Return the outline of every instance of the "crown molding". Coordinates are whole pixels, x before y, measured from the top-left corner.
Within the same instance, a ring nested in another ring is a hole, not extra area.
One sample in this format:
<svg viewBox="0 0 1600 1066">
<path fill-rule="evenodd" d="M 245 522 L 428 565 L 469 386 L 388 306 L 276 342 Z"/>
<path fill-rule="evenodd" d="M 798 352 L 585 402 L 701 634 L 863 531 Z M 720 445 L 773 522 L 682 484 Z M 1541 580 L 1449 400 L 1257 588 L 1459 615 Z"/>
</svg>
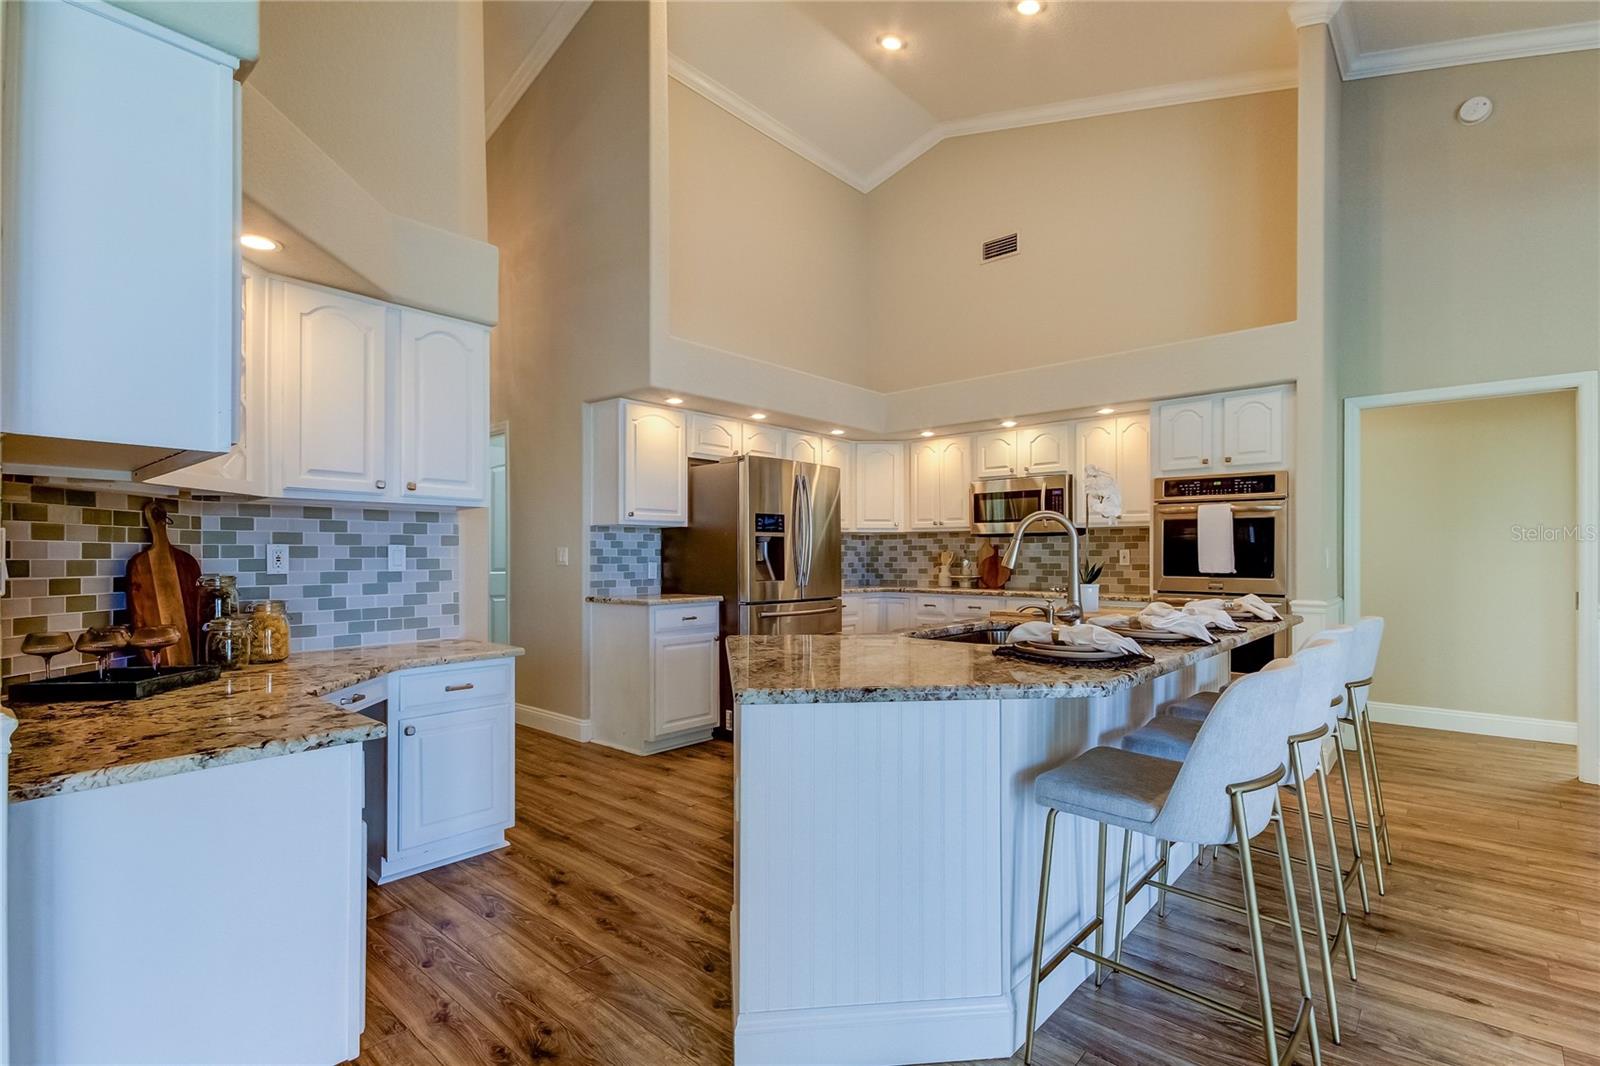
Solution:
<svg viewBox="0 0 1600 1066">
<path fill-rule="evenodd" d="M 528 52 L 507 83 L 486 107 L 485 122 L 485 138 L 490 137 L 515 106 L 582 17 L 590 5 L 590 0 L 566 0 L 530 47 Z"/>
<path fill-rule="evenodd" d="M 859 191 L 866 194 L 944 140 L 955 137 L 1295 88 L 1298 74 L 1294 69 L 1278 69 L 1153 87 L 981 115 L 936 124 L 866 175 L 854 171 L 770 114 L 677 56 L 669 57 L 669 75 L 774 140 Z"/>
<path fill-rule="evenodd" d="M 1373 52 L 1354 51 L 1350 57 L 1340 56 L 1342 76 L 1348 80 L 1437 69 L 1460 65 L 1600 49 L 1600 20 L 1588 22 L 1467 38 L 1444 42 Z"/>
<path fill-rule="evenodd" d="M 864 193 L 872 188 L 862 176 L 766 111 L 676 55 L 669 55 L 668 75 L 752 127 L 843 182 Z"/>
</svg>

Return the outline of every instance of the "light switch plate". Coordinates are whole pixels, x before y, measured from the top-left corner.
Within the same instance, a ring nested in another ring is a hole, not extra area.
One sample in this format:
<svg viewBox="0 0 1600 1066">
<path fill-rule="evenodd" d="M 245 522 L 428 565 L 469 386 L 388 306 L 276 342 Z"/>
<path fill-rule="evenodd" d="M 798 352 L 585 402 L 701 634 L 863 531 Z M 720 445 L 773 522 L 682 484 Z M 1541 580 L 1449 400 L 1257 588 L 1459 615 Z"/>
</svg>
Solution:
<svg viewBox="0 0 1600 1066">
<path fill-rule="evenodd" d="M 570 565 L 570 555 L 569 548 L 565 546 L 559 546 L 556 550 L 556 562 L 558 566 L 566 566 Z"/>
<path fill-rule="evenodd" d="M 1131 564 L 1131 551 L 1127 549 L 1121 549 L 1118 554 L 1118 559 L 1119 565 L 1126 566 Z"/>
<path fill-rule="evenodd" d="M 406 567 L 406 549 L 404 545 L 392 544 L 387 547 L 387 569 L 391 571 L 403 571 Z"/>
<path fill-rule="evenodd" d="M 267 547 L 267 572 L 273 574 L 287 574 L 289 570 L 289 550 L 287 545 L 273 544 Z"/>
</svg>

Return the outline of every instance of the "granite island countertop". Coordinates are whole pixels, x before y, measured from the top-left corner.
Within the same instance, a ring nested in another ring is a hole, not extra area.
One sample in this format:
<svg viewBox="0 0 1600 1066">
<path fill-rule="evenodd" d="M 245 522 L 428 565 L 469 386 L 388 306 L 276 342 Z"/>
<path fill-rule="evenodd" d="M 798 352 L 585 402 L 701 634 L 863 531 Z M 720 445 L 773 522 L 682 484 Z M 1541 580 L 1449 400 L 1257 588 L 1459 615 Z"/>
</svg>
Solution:
<svg viewBox="0 0 1600 1066">
<path fill-rule="evenodd" d="M 996 656 L 992 645 L 963 644 L 913 637 L 904 633 L 875 635 L 732 636 L 725 641 L 735 699 L 739 704 L 776 704 L 1063 698 L 1105 696 L 1277 633 L 1302 620 L 1292 614 L 1283 620 L 1246 623 L 1242 632 L 1218 633 L 1215 644 L 1169 646 L 1147 641 L 1143 646 L 1155 661 L 1111 668 L 1082 665 L 1037 664 Z M 981 628 L 989 623 L 970 623 L 933 629 L 942 632 Z"/>
<path fill-rule="evenodd" d="M 517 656 L 523 649 L 473 640 L 441 640 L 294 654 L 283 663 L 258 665 L 227 673 L 216 681 L 165 692 L 142 700 L 99 702 L 17 703 L 5 709 L 17 719 L 9 765 L 9 799 L 16 802 L 375 739 L 386 735 L 383 723 L 326 703 L 322 696 L 398 670 Z"/>
<path fill-rule="evenodd" d="M 596 604 L 640 606 L 682 605 L 704 603 L 721 603 L 723 596 L 716 594 L 664 593 L 660 594 L 616 595 L 589 595 L 585 597 L 585 602 Z"/>
</svg>

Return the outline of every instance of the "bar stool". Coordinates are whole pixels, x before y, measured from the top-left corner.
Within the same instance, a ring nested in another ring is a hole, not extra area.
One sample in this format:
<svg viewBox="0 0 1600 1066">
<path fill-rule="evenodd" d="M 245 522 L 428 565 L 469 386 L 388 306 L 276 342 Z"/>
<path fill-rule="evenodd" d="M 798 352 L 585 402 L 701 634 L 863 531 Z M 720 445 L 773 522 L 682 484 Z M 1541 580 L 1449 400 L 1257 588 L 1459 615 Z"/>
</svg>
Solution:
<svg viewBox="0 0 1600 1066">
<path fill-rule="evenodd" d="M 1284 785 L 1299 795 L 1298 812 L 1303 836 L 1304 864 L 1307 869 L 1332 1038 L 1336 1044 L 1342 1040 L 1332 957 L 1343 950 L 1351 981 L 1357 977 L 1344 874 L 1340 859 L 1323 759 L 1323 742 L 1337 726 L 1337 717 L 1329 698 L 1342 684 L 1346 659 L 1340 639 L 1319 639 L 1304 646 L 1291 660 L 1301 665 L 1302 681 L 1294 698 L 1286 742 L 1289 773 Z M 1121 745 L 1127 750 L 1174 761 L 1186 759 L 1204 721 L 1166 715 L 1124 737 Z M 1306 799 L 1311 775 L 1315 776 L 1323 804 L 1338 921 L 1330 934 L 1325 910 L 1311 814 Z"/>
<path fill-rule="evenodd" d="M 1393 864 L 1385 806 L 1368 708 L 1368 698 L 1380 650 L 1385 623 L 1383 617 L 1365 616 L 1354 625 L 1345 689 L 1347 699 L 1344 721 L 1352 726 L 1363 779 L 1367 817 L 1365 828 L 1369 830 L 1374 855 L 1382 855 L 1382 862 L 1375 862 L 1380 895 L 1385 893 L 1383 863 Z"/>
<path fill-rule="evenodd" d="M 1284 659 L 1234 684 L 1199 729 L 1186 759 L 1180 763 L 1111 747 L 1096 747 L 1038 776 L 1034 798 L 1047 809 L 1031 971 L 1024 1062 L 1031 1064 L 1040 982 L 1074 953 L 1094 963 L 1097 988 L 1108 972 L 1124 974 L 1261 1030 L 1268 1066 L 1293 1061 L 1301 1045 L 1309 1044 L 1314 1065 L 1322 1062 L 1286 835 L 1276 787 L 1287 774 L 1282 758 L 1293 702 L 1303 679 L 1300 665 Z M 1246 916 L 1259 1003 L 1256 1015 L 1122 962 L 1122 945 L 1127 901 L 1160 876 L 1156 887 Z M 1099 822 L 1099 852 L 1095 918 L 1079 929 L 1047 963 L 1043 957 L 1055 821 L 1062 812 Z M 1274 828 L 1301 991 L 1300 1007 L 1281 1049 L 1273 1016 L 1255 879 L 1248 842 L 1270 825 Z M 1243 906 L 1164 883 L 1171 843 L 1217 846 L 1238 842 L 1243 878 Z M 1110 957 L 1104 954 L 1105 855 L 1108 826 L 1124 829 L 1121 882 L 1118 890 L 1115 939 Z M 1134 833 L 1151 836 L 1160 843 L 1160 858 L 1133 886 L 1128 883 L 1131 843 Z M 1093 951 L 1081 946 L 1092 934 L 1096 940 Z"/>
</svg>

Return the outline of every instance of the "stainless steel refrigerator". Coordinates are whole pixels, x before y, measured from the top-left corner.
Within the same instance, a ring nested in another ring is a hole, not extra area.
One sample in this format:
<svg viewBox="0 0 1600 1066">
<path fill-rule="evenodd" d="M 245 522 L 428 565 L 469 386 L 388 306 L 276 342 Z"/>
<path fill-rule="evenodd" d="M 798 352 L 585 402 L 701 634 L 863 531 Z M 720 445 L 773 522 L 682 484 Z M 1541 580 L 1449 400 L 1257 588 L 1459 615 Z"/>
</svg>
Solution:
<svg viewBox="0 0 1600 1066">
<path fill-rule="evenodd" d="M 839 502 L 839 471 L 833 467 L 773 458 L 744 456 L 689 469 L 689 526 L 664 530 L 662 579 L 664 591 L 721 595 L 721 635 L 836 634 L 842 629 L 842 545 Z M 725 657 L 722 666 L 722 699 L 725 724 L 733 707 Z"/>
</svg>

